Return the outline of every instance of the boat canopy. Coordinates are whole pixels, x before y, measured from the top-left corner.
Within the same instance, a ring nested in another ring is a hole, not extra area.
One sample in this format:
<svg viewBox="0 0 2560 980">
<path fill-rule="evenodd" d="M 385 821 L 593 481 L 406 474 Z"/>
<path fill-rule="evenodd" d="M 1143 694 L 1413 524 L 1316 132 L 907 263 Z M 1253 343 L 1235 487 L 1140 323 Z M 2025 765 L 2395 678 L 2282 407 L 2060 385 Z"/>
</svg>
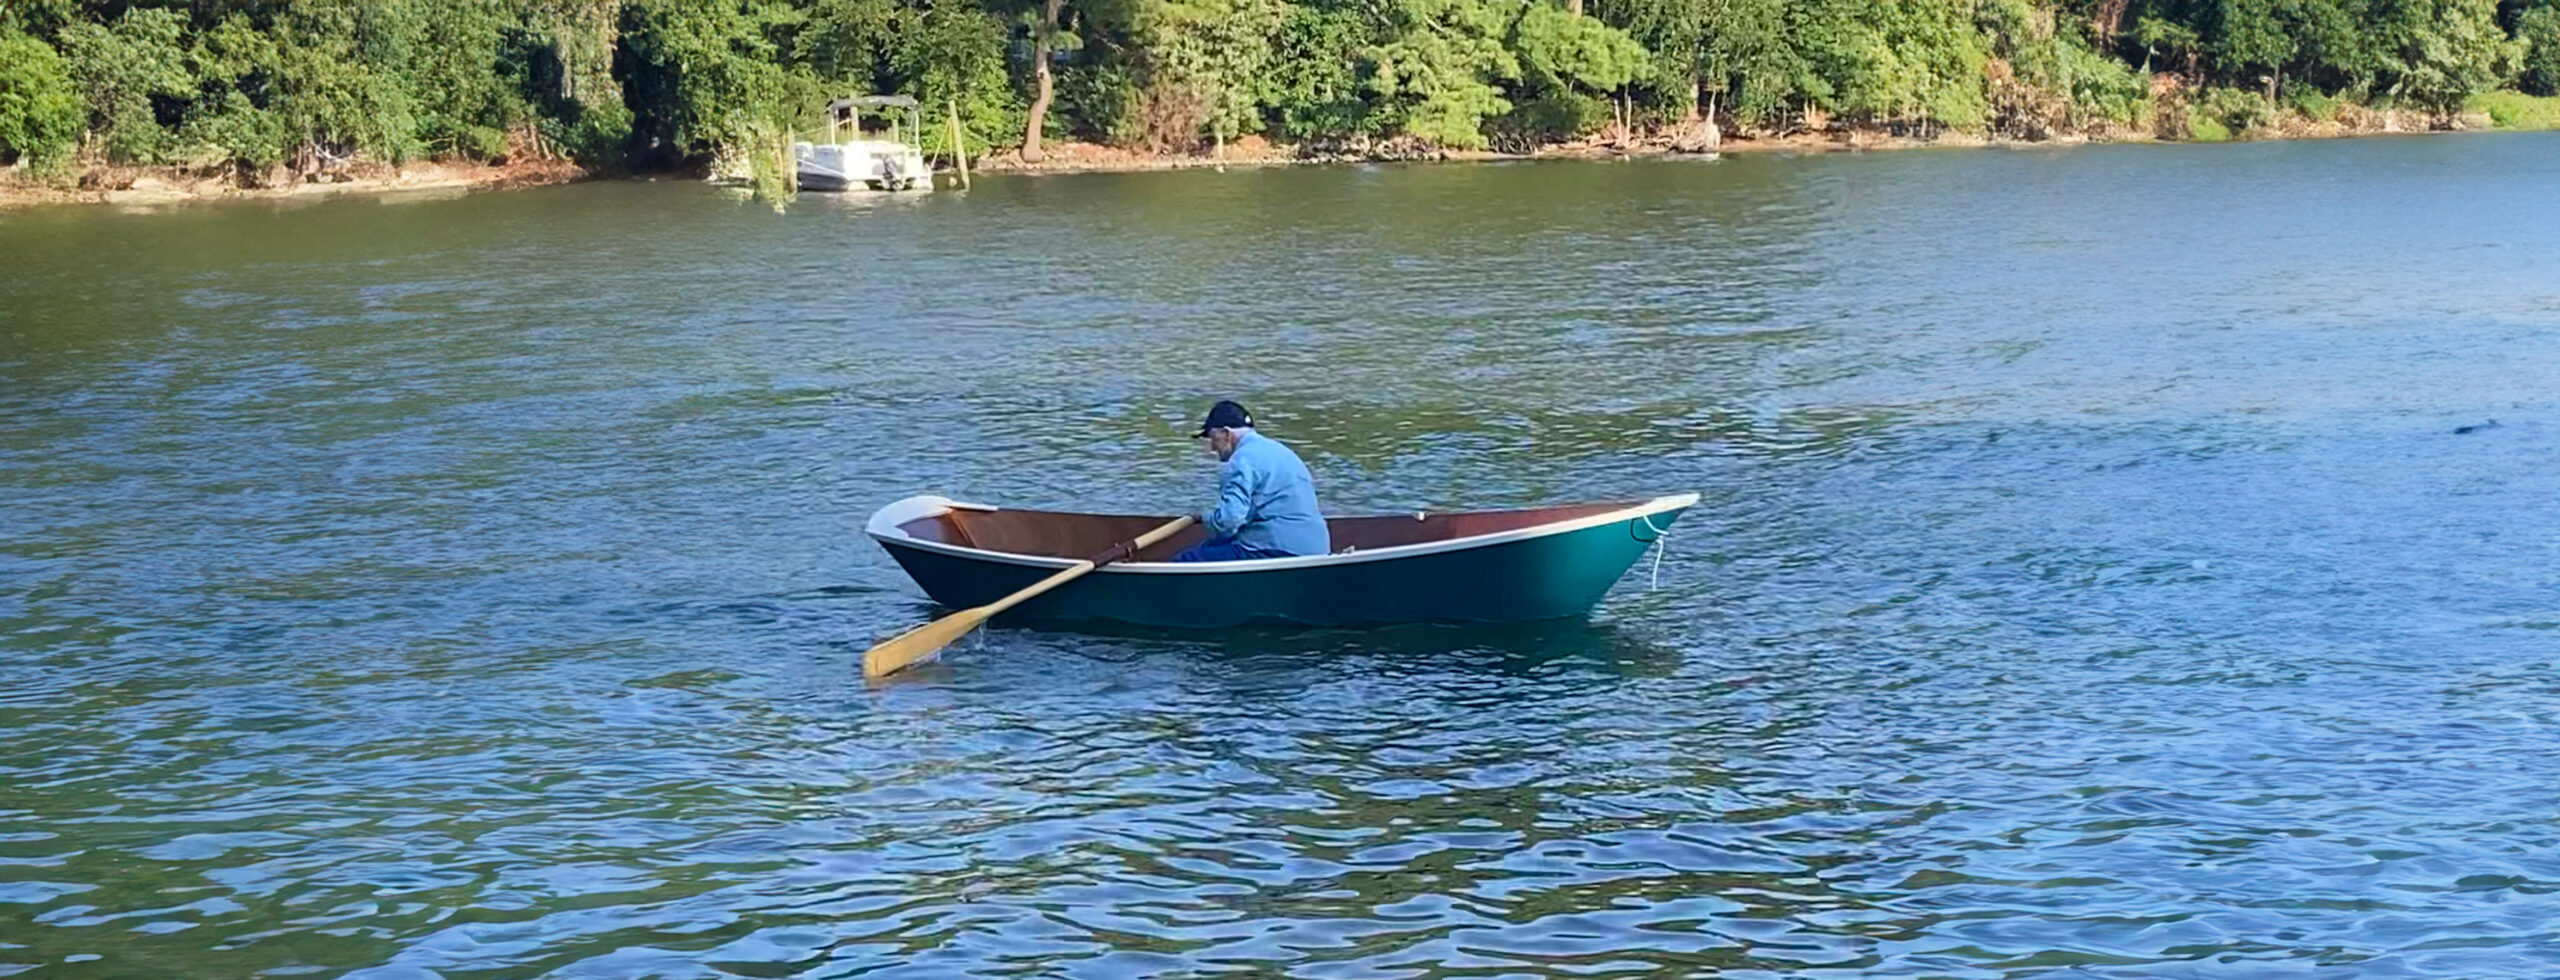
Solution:
<svg viewBox="0 0 2560 980">
<path fill-rule="evenodd" d="M 889 108 L 902 109 L 917 109 L 921 106 L 915 98 L 902 95 L 875 95 L 844 98 L 831 101 L 826 108 L 831 113 L 842 113 L 849 110 Z"/>
</svg>

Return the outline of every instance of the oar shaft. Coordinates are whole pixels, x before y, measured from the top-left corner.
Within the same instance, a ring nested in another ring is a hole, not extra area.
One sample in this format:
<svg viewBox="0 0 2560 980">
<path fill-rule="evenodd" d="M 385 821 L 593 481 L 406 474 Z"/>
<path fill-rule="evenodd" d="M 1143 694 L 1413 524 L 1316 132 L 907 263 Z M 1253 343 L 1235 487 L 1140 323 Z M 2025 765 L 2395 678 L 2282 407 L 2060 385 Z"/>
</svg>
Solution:
<svg viewBox="0 0 2560 980">
<path fill-rule="evenodd" d="M 1077 563 L 996 602 L 983 607 L 985 617 L 990 618 L 1081 576 L 1099 567 L 1094 561 L 1084 560 Z"/>
<path fill-rule="evenodd" d="M 1145 549 L 1196 523 L 1196 517 L 1186 516 L 1167 523 L 1140 536 L 1130 543 L 1125 551 L 1115 548 L 1100 559 L 1083 560 L 984 608 L 986 616 L 990 618 L 1094 570 L 1104 564 L 1133 559 Z"/>
</svg>

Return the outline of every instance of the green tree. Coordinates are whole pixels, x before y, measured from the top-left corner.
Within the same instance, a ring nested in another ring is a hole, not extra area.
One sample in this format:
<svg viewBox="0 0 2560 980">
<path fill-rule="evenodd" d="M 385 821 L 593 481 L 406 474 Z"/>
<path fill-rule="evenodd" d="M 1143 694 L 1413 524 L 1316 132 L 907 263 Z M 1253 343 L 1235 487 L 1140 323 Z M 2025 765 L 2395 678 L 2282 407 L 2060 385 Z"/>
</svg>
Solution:
<svg viewBox="0 0 2560 980">
<path fill-rule="evenodd" d="M 606 167 L 620 164 L 631 141 L 633 118 L 622 87 L 613 74 L 615 52 L 622 47 L 620 33 L 622 0 L 525 0 L 525 27 L 505 56 L 521 63 L 526 95 L 544 138 L 590 167 Z"/>
<path fill-rule="evenodd" d="M 1709 89 L 1729 92 L 1735 119 L 1749 126 L 1780 126 L 1794 104 L 1828 103 L 1834 91 L 1805 52 L 1833 34 L 1834 19 L 1817 16 L 1813 10 L 1778 0 L 1725 0 L 1707 49 Z"/>
<path fill-rule="evenodd" d="M 2495 0 L 2383 0 L 2381 23 L 2377 32 L 2386 94 L 2440 114 L 2451 114 L 2468 98 L 2495 85 L 2515 65 L 2518 49 L 2495 24 Z"/>
<path fill-rule="evenodd" d="M 989 14 L 958 0 L 945 0 L 903 19 L 890 51 L 888 72 L 900 80 L 895 87 L 931 108 L 957 108 L 967 139 L 979 147 L 1009 143 L 1024 131 L 1024 113 L 1007 73 L 1005 26 Z M 942 151 L 947 127 L 926 126 L 927 147 Z"/>
<path fill-rule="evenodd" d="M 2221 0 L 2217 10 L 2212 39 L 2212 53 L 2225 77 L 2245 87 L 2257 88 L 2260 73 L 2281 73 L 2282 67 L 2295 55 L 2297 42 L 2277 15 L 2278 0 Z M 2267 85 L 2271 98 L 2275 83 L 2271 75 Z"/>
<path fill-rule="evenodd" d="M 1811 50 L 1815 64 L 1837 91 L 1835 108 L 1854 118 L 1931 130 L 1940 127 L 1979 128 L 1988 113 L 1981 80 L 1987 56 L 1985 39 L 1973 28 L 1969 11 L 1939 0 L 1877 0 L 1871 3 L 1834 3 L 1824 8 L 1838 17 Z"/>
<path fill-rule="evenodd" d="M 1518 76 L 1517 61 L 1501 41 L 1508 23 L 1492 0 L 1386 0 L 1381 9 L 1384 39 L 1365 51 L 1367 91 L 1386 130 L 1440 145 L 1471 149 L 1487 146 L 1483 122 L 1511 109 L 1499 85 Z"/>
<path fill-rule="evenodd" d="M 1693 118 L 1704 95 L 1702 74 L 1710 13 L 1719 5 L 1711 0 L 1593 0 L 1592 13 L 1606 23 L 1617 27 L 1646 51 L 1651 63 L 1635 83 L 1645 90 L 1648 102 L 1676 107 Z"/>
<path fill-rule="evenodd" d="M 1157 141 L 1191 143 L 1204 127 L 1219 141 L 1260 127 L 1260 79 L 1272 63 L 1285 12 L 1282 0 L 1149 0 L 1136 8 L 1134 39 L 1142 46 L 1147 88 L 1142 100 L 1159 112 Z"/>
<path fill-rule="evenodd" d="M 404 75 L 405 62 L 415 49 L 414 24 L 401 7 L 358 0 L 301 0 L 288 6 L 276 22 L 277 94 L 274 107 L 295 150 L 299 169 L 315 170 L 362 155 L 399 163 L 418 155 L 424 147 L 418 140 L 417 103 Z"/>
<path fill-rule="evenodd" d="M 1624 32 L 1599 21 L 1535 0 L 1531 0 L 1511 27 L 1508 42 L 1520 67 L 1523 92 L 1531 101 L 1520 108 L 1539 115 L 1528 128 L 1542 136 L 1575 136 L 1590 130 L 1609 110 L 1599 95 L 1618 92 L 1653 71 L 1652 54 Z"/>
<path fill-rule="evenodd" d="M 623 7 L 620 33 L 625 96 L 633 115 L 633 154 L 644 163 L 663 167 L 704 158 L 724 146 L 740 144 L 749 134 L 782 113 L 784 77 L 759 9 L 723 0 L 632 0 Z"/>
<path fill-rule="evenodd" d="M 418 138 L 430 151 L 494 158 L 510 150 L 509 130 L 528 120 L 532 111 L 525 94 L 532 84 L 528 65 L 509 58 L 508 40 L 529 30 L 521 7 L 498 0 L 410 0 L 402 5 L 407 23 L 400 25 L 405 49 L 401 73 L 417 102 Z"/>
<path fill-rule="evenodd" d="M 2155 58 L 2165 58 L 2179 65 L 2179 71 L 2192 75 L 2198 71 L 2205 48 L 2200 33 L 2187 24 L 2169 18 L 2145 15 L 2138 19 L 2132 36 L 2141 47 L 2143 58 L 2139 71 L 2150 73 Z"/>
<path fill-rule="evenodd" d="M 59 41 L 88 109 L 88 126 L 111 161 L 139 163 L 159 162 L 168 144 L 168 134 L 158 123 L 153 99 L 184 97 L 194 93 L 194 80 L 186 70 L 185 19 L 178 11 L 158 8 L 130 8 L 112 23 L 80 22 L 63 27 Z"/>
<path fill-rule="evenodd" d="M 72 156 L 82 125 L 82 104 L 65 60 L 50 45 L 14 30 L 0 30 L 0 159 L 14 158 L 39 174 L 59 172 Z"/>
<path fill-rule="evenodd" d="M 246 14 L 234 13 L 199 35 L 190 57 L 200 95 L 190 107 L 178 138 L 190 156 L 205 156 L 230 163 L 252 180 L 283 163 L 293 150 L 283 119 L 272 109 L 279 96 L 283 69 L 278 47 L 267 32 L 257 29 Z"/>
<path fill-rule="evenodd" d="M 1532 0 L 1513 25 L 1510 37 L 1525 82 L 1537 87 L 1577 89 L 1588 92 L 1612 92 L 1646 76 L 1651 69 L 1651 53 L 1623 31 L 1603 23 Z"/>
<path fill-rule="evenodd" d="M 1265 107 L 1272 131 L 1289 138 L 1355 138 L 1369 135 L 1376 130 L 1360 69 L 1367 52 L 1380 42 L 1372 20 L 1356 9 L 1328 0 L 1317 1 L 1287 8 L 1274 38 L 1272 65 L 1258 77 L 1256 102 Z"/>
<path fill-rule="evenodd" d="M 792 38 L 788 59 L 805 66 L 816 77 L 839 88 L 884 89 L 883 70 L 902 33 L 914 26 L 922 11 L 906 12 L 889 0 L 816 0 L 807 7 L 801 24 Z"/>
<path fill-rule="evenodd" d="M 2518 83 L 2521 89 L 2530 94 L 2546 96 L 2560 95 L 2560 4 L 2546 3 L 2521 11 L 2516 22 L 2516 39 L 2524 46 Z"/>
</svg>

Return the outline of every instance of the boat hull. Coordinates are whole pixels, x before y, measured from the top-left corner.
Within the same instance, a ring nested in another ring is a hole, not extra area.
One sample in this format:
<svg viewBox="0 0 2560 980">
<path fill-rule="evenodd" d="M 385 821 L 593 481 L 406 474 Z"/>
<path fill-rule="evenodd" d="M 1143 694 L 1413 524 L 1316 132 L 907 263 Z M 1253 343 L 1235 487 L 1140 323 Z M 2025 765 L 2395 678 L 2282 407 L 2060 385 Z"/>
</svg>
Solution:
<svg viewBox="0 0 2560 980">
<path fill-rule="evenodd" d="M 1261 623 L 1339 626 L 1418 622 L 1492 622 L 1544 620 L 1584 616 L 1685 510 L 1686 502 L 1587 525 L 1472 544 L 1461 541 L 1411 554 L 1340 555 L 1319 559 L 1181 565 L 1158 563 L 1105 567 L 1023 604 L 1007 615 L 1027 619 L 1111 621 L 1163 627 L 1221 627 Z M 984 552 L 958 552 L 881 536 L 880 543 L 931 598 L 949 607 L 969 607 L 994 602 L 1057 571 L 1059 565 Z"/>
</svg>

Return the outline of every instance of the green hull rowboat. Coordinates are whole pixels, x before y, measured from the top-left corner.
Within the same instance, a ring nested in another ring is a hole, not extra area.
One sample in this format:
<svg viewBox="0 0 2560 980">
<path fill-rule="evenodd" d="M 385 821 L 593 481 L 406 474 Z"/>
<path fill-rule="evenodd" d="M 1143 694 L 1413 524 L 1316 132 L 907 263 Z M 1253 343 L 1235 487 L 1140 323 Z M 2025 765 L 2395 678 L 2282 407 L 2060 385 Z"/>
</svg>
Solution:
<svg viewBox="0 0 2560 980">
<path fill-rule="evenodd" d="M 1335 554 L 1237 562 L 1172 563 L 1169 556 L 1200 542 L 1205 532 L 1194 527 L 1144 550 L 1135 560 L 1113 563 L 1025 603 L 1008 615 L 1033 619 L 1106 620 L 1166 627 L 1221 627 L 1261 622 L 1333 626 L 1439 621 L 1526 621 L 1582 616 L 1698 497 L 1683 493 L 1637 503 L 1590 504 L 1523 510 L 1330 519 Z M 960 609 L 990 603 L 1164 523 L 1169 518 L 1007 510 L 921 495 L 892 503 L 873 514 L 865 527 L 935 602 Z"/>
</svg>

